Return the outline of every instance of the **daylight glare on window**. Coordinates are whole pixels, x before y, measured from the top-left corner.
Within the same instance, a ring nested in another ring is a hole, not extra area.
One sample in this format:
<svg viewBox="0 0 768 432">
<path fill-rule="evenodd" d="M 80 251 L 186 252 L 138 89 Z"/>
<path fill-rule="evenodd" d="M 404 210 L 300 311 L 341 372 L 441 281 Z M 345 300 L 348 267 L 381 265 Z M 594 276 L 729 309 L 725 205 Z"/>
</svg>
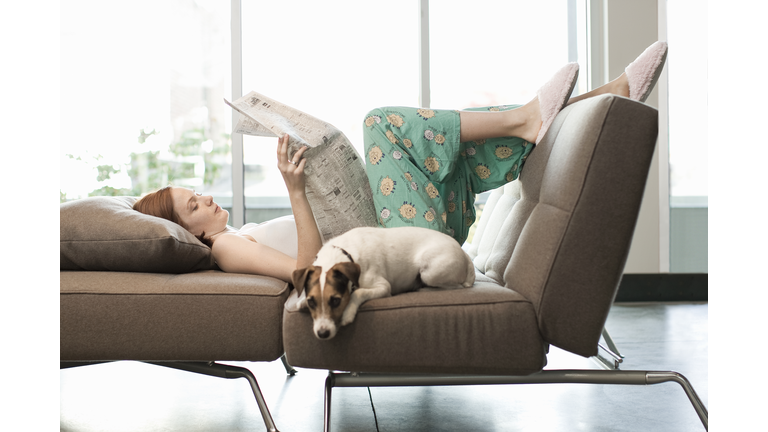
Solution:
<svg viewBox="0 0 768 432">
<path fill-rule="evenodd" d="M 707 68 L 707 7 L 691 0 L 671 0 L 667 3 L 670 56 L 668 63 L 669 77 L 669 150 L 670 172 L 670 193 L 671 197 L 699 197 L 698 201 L 706 202 L 708 191 L 708 177 L 707 129 L 705 122 L 707 118 Z"/>
<path fill-rule="evenodd" d="M 271 2 L 242 0 L 243 93 L 256 91 L 332 124 L 344 133 L 359 153 L 363 154 L 362 121 L 369 110 L 378 106 L 397 105 L 415 106 L 418 102 L 418 2 L 407 0 L 388 1 L 385 7 L 378 3 L 349 0 L 329 2 L 294 0 Z M 276 164 L 275 154 L 277 138 L 244 136 L 244 151 L 246 208 L 288 206 L 287 192 Z M 254 212 L 245 211 L 247 222 L 257 222 L 274 215 L 261 212 L 261 216 L 252 216 Z"/>
<path fill-rule="evenodd" d="M 568 39 L 567 2 L 562 0 L 516 1 L 483 1 L 442 0 L 430 2 L 430 40 L 431 104 L 433 108 L 456 109 L 497 105 L 524 104 L 534 98 L 538 89 L 548 78 L 568 61 Z M 544 22 L 548 23 L 545 30 L 542 26 Z"/>
<path fill-rule="evenodd" d="M 232 197 L 231 161 L 239 162 L 240 155 L 230 154 L 232 111 L 222 100 L 231 98 L 231 3 L 211 0 L 141 1 L 120 4 L 90 0 L 72 0 L 61 4 L 61 201 L 96 195 L 140 195 L 171 183 L 212 194 L 223 207 L 230 207 Z M 263 1 L 243 0 L 241 8 L 242 38 L 242 93 L 256 91 L 337 126 L 362 155 L 362 121 L 369 110 L 382 106 L 417 106 L 419 102 L 419 1 L 393 0 L 383 4 L 350 0 L 320 2 L 305 0 Z M 445 0 L 429 2 L 430 107 L 455 109 L 502 104 L 523 104 L 533 98 L 538 87 L 568 59 L 567 2 L 556 0 L 534 2 L 490 0 L 470 2 Z M 244 136 L 243 144 L 245 207 L 289 211 L 285 186 L 275 164 L 276 138 Z M 257 217 L 246 211 L 246 221 L 259 221 L 279 215 L 264 211 Z M 553 24 L 544 33 L 538 24 L 545 19 Z"/>
<path fill-rule="evenodd" d="M 417 106 L 419 102 L 419 2 L 408 0 L 388 1 L 386 5 L 352 0 L 325 2 L 298 0 L 267 2 L 244 0 L 242 4 L 243 40 L 243 92 L 256 91 L 328 122 L 341 129 L 361 155 L 363 150 L 361 121 L 369 110 L 381 106 Z M 552 0 L 537 2 L 515 1 L 489 1 L 469 2 L 441 0 L 429 3 L 431 107 L 452 109 L 528 102 L 545 80 L 568 60 L 567 2 Z M 286 190 L 273 159 L 277 139 L 244 136 L 244 151 L 246 207 L 287 206 Z M 538 23 L 545 18 L 555 24 L 546 32 L 542 32 Z M 536 43 L 520 43 L 520 35 L 528 35 L 525 39 Z"/>
<path fill-rule="evenodd" d="M 60 185 L 62 201 L 96 195 L 139 195 L 170 184 L 189 187 L 219 196 L 231 197 L 230 152 L 231 113 L 221 100 L 230 94 L 230 8 L 216 1 L 182 0 L 173 2 L 141 0 L 119 3 L 90 0 L 71 0 L 61 4 L 61 172 Z"/>
</svg>

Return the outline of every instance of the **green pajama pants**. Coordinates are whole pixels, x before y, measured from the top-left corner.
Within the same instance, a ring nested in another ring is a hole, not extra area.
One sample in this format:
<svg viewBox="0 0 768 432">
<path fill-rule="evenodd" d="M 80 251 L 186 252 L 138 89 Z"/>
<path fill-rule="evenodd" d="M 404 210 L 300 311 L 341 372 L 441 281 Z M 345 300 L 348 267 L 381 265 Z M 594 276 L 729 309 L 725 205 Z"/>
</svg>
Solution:
<svg viewBox="0 0 768 432">
<path fill-rule="evenodd" d="M 364 121 L 364 138 L 366 169 L 380 225 L 384 227 L 418 226 L 432 229 L 448 234 L 463 244 L 476 215 L 474 206 L 475 194 L 496 188 L 517 178 L 527 157 L 534 145 L 514 136 L 476 141 L 460 142 L 460 111 L 409 108 L 405 107 L 383 107 L 370 111 Z M 500 106 L 468 109 L 468 111 L 502 111 L 516 108 L 521 105 Z"/>
</svg>

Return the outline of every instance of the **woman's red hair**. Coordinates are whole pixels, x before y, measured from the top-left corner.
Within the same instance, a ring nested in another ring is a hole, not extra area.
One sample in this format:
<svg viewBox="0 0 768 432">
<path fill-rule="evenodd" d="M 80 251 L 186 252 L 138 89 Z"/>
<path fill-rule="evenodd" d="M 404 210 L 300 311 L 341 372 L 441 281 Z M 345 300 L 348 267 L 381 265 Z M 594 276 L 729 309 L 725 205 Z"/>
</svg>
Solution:
<svg viewBox="0 0 768 432">
<path fill-rule="evenodd" d="M 173 204 L 173 199 L 171 193 L 171 186 L 167 186 L 154 192 L 149 193 L 141 198 L 134 204 L 133 209 L 145 214 L 162 218 L 175 223 L 187 229 L 174 209 Z M 204 231 L 197 238 L 207 246 L 212 247 L 212 243 L 210 239 L 205 237 Z"/>
</svg>

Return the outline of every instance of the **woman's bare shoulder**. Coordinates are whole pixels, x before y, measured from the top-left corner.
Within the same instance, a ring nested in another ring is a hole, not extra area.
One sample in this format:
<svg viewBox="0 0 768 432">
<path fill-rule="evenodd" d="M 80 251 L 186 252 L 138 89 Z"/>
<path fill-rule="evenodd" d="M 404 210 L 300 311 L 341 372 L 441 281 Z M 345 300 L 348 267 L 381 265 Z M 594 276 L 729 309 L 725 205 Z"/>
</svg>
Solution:
<svg viewBox="0 0 768 432">
<path fill-rule="evenodd" d="M 256 243 L 252 237 L 242 234 L 236 231 L 230 231 L 219 235 L 214 239 L 213 244 L 213 250 L 247 245 L 250 243 Z"/>
<path fill-rule="evenodd" d="M 233 260 L 239 260 L 246 256 L 253 256 L 254 253 L 260 252 L 259 247 L 260 245 L 235 232 L 228 232 L 218 235 L 214 241 L 211 249 L 215 260 L 220 266 L 225 265 Z"/>
</svg>

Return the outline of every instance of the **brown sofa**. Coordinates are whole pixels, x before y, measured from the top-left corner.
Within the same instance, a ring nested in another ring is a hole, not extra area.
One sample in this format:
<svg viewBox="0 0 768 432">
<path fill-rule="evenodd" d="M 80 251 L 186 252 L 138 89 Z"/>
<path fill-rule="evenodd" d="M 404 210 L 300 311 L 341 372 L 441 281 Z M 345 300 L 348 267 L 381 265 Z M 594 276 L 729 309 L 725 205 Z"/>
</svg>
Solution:
<svg viewBox="0 0 768 432">
<path fill-rule="evenodd" d="M 673 372 L 601 370 L 575 371 L 544 371 L 550 344 L 583 356 L 595 356 L 606 318 L 615 296 L 632 237 L 657 135 L 657 111 L 649 106 L 616 96 L 602 96 L 568 106 L 557 118 L 542 142 L 531 152 L 520 179 L 491 193 L 472 244 L 464 245 L 477 267 L 477 283 L 471 289 L 410 293 L 366 302 L 361 308 L 354 323 L 341 329 L 332 341 L 320 341 L 312 335 L 310 314 L 284 307 L 289 292 L 288 284 L 264 277 L 221 273 L 216 269 L 208 249 L 178 226 L 131 211 L 132 198 L 99 198 L 61 205 L 61 367 L 113 360 L 140 360 L 225 377 L 246 377 L 250 381 L 269 430 L 276 430 L 253 376 L 246 371 L 212 362 L 229 360 L 273 361 L 285 352 L 290 365 L 351 373 L 330 372 L 326 384 L 325 428 L 329 430 L 332 388 L 342 386 L 440 385 L 565 382 L 620 384 L 653 384 L 672 380 L 682 385 L 706 427 L 708 413 L 685 378 Z"/>
</svg>

